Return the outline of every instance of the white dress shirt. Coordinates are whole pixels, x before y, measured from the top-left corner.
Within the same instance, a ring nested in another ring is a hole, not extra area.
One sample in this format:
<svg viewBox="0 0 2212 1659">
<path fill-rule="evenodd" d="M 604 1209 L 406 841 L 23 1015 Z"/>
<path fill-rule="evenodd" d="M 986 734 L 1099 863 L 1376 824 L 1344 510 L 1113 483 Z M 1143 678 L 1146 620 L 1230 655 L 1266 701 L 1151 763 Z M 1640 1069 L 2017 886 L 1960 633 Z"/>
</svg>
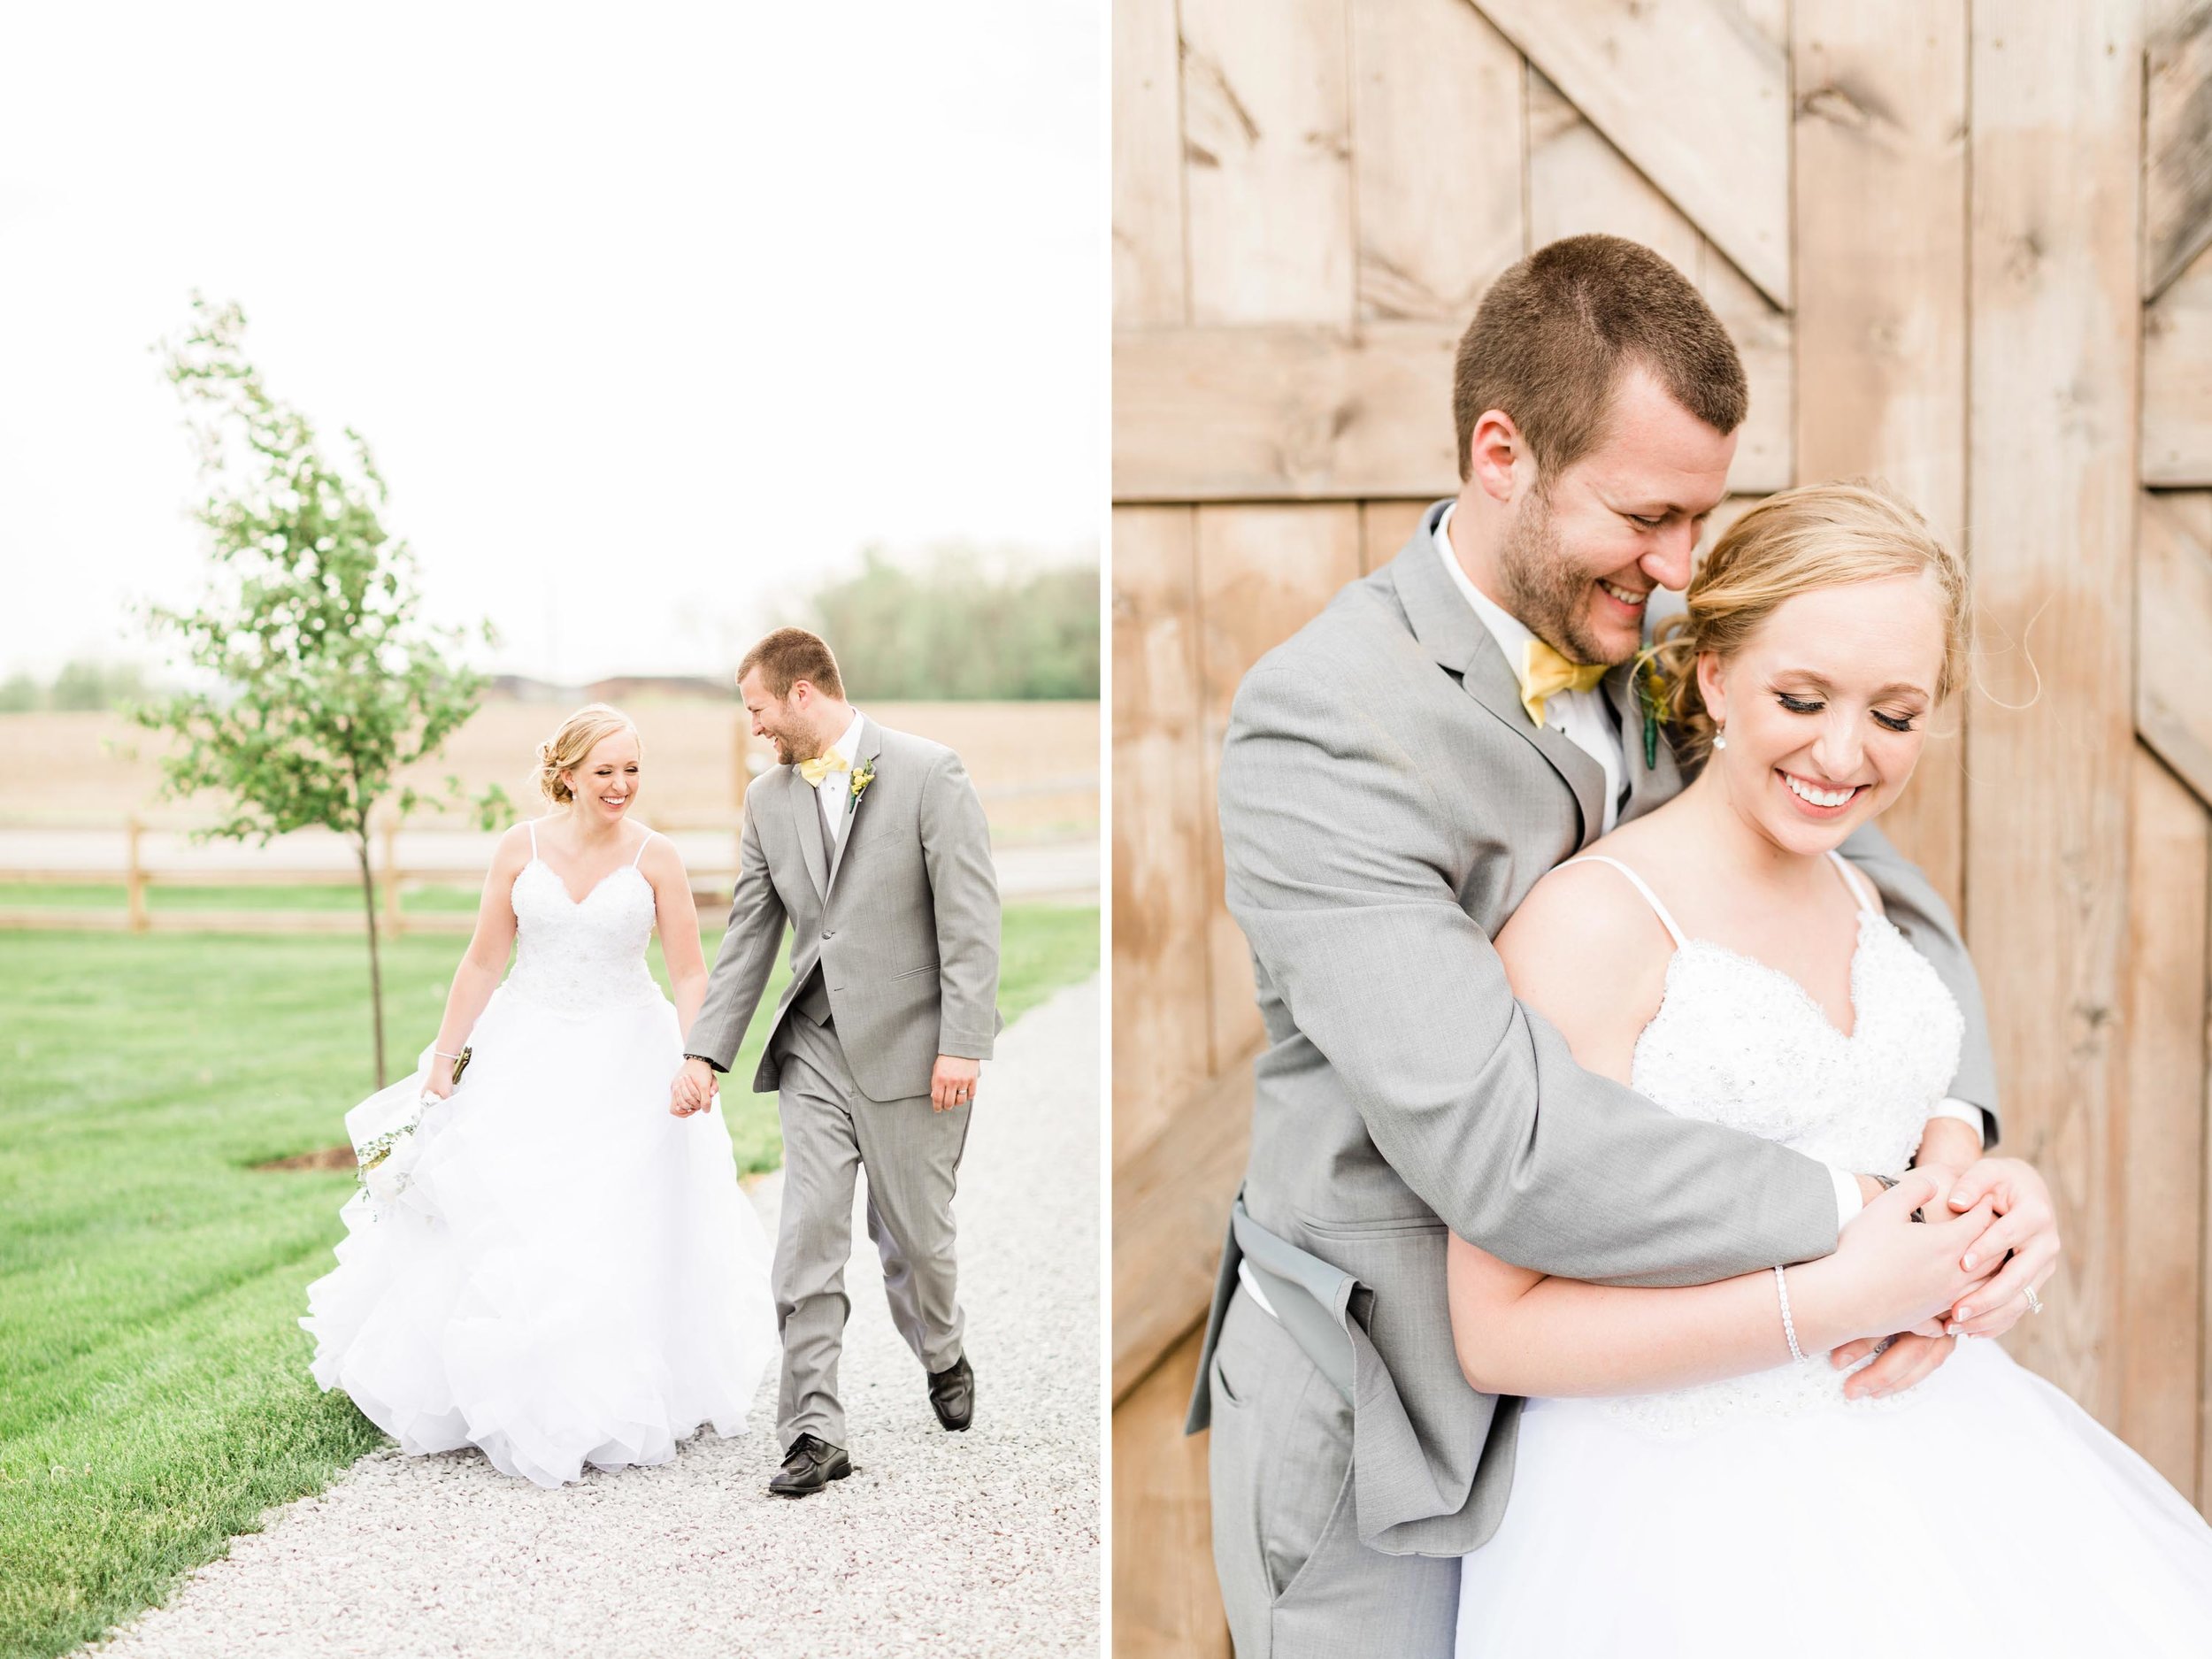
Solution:
<svg viewBox="0 0 2212 1659">
<path fill-rule="evenodd" d="M 839 843 L 849 818 L 851 772 L 848 769 L 828 772 L 815 787 L 818 802 L 833 848 Z M 850 764 L 858 747 L 864 718 L 856 710 L 842 735 L 824 752 L 836 755 Z"/>
<path fill-rule="evenodd" d="M 1558 730 L 1601 766 L 1605 776 L 1603 831 L 1611 832 L 1617 822 L 1628 766 L 1624 735 L 1599 687 L 1585 692 L 1564 690 L 1546 697 L 1546 726 Z M 1462 566 L 1448 540 L 1448 527 L 1455 506 L 1447 508 L 1434 529 L 1433 541 L 1449 577 L 1504 653 L 1509 668 L 1518 676 L 1531 631 L 1477 587 Z M 1864 1204 L 1855 1173 L 1831 1168 L 1838 1202 L 1839 1227 L 1857 1215 Z M 1979 1107 L 1947 1097 L 1931 1110 L 1930 1118 L 1952 1118 L 1966 1123 L 1986 1141 L 1986 1118 Z"/>
</svg>

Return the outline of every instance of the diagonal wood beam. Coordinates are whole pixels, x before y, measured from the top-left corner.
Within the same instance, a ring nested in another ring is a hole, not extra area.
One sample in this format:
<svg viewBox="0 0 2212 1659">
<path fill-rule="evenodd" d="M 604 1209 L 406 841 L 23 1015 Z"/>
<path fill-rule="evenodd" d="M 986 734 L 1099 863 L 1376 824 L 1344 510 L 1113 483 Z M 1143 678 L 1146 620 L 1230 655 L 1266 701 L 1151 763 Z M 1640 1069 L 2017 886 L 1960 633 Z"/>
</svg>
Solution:
<svg viewBox="0 0 2212 1659">
<path fill-rule="evenodd" d="M 2137 614 L 2138 654 L 2134 715 L 2139 734 L 2201 801 L 2212 807 L 2212 549 L 2196 537 L 2176 510 L 2150 491 L 2144 493 L 2141 508 Z"/>
<path fill-rule="evenodd" d="M 1778 307 L 1790 308 L 1790 103 L 1786 53 L 1730 0 L 1473 0 L 1479 11 L 1661 191 Z"/>
<path fill-rule="evenodd" d="M 2212 0 L 2155 0 L 2147 13 L 2144 180 L 2144 297 L 2154 300 L 2212 243 Z"/>
</svg>

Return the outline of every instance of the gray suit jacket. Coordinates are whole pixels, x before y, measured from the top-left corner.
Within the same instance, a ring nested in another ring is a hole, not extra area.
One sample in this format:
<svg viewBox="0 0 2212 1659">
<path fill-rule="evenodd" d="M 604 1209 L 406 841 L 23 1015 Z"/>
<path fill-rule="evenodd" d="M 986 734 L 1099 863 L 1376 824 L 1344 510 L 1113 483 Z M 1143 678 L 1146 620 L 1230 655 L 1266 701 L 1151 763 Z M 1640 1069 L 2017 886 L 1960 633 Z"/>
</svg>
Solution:
<svg viewBox="0 0 2212 1659">
<path fill-rule="evenodd" d="M 816 794 L 793 766 L 778 767 L 755 780 L 744 796 L 741 863 L 725 938 L 685 1048 L 725 1071 L 733 1062 L 764 987 L 787 922 L 792 926 L 791 982 L 777 1009 L 753 1088 L 771 1092 L 776 1085 L 775 1036 L 818 969 L 855 1083 L 872 1101 L 927 1095 L 937 1055 L 987 1060 L 1002 1021 L 996 1011 L 1001 911 L 985 814 L 958 757 L 949 748 L 864 720 L 854 770 L 873 764 L 876 776 L 853 805 L 832 864 L 825 859 Z"/>
<path fill-rule="evenodd" d="M 1317 1294 L 1349 1342 L 1357 1527 L 1362 1540 L 1387 1553 L 1464 1554 L 1491 1536 L 1509 1493 L 1518 1402 L 1475 1394 L 1456 1364 L 1445 1293 L 1447 1228 L 1507 1261 L 1579 1280 L 1658 1286 L 1698 1283 L 1829 1254 L 1838 1237 L 1833 1181 L 1818 1163 L 1740 1132 L 1678 1117 L 1575 1064 L 1557 1031 L 1515 1000 L 1490 941 L 1538 879 L 1595 838 L 1602 827 L 1601 769 L 1564 737 L 1528 721 L 1505 657 L 1451 582 L 1432 542 L 1440 502 L 1393 563 L 1340 592 L 1324 612 L 1247 673 L 1233 703 L 1218 782 L 1228 904 L 1252 948 L 1267 1046 L 1259 1060 L 1244 1206 L 1261 1228 L 1310 1254 Z M 1966 1010 L 1969 1034 L 1953 1093 L 1994 1113 L 1993 1071 L 1978 983 L 1950 917 L 1923 878 L 1869 830 L 1845 849 Z M 1666 742 L 1647 768 L 1625 667 L 1604 683 L 1624 723 L 1632 817 L 1677 793 L 1682 782 Z M 1231 1232 L 1205 1345 L 1209 1357 L 1243 1251 Z M 1202 1362 L 1189 1426 L 1210 1420 L 1209 1371 Z"/>
</svg>

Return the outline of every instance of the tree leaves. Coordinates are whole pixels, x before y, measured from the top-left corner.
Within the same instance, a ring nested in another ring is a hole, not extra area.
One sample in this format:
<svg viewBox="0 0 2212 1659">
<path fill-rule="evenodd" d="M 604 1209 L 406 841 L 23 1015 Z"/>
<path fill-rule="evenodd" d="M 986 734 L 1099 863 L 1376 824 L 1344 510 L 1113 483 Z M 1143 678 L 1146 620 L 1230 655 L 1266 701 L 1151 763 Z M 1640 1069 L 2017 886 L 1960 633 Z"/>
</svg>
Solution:
<svg viewBox="0 0 2212 1659">
<path fill-rule="evenodd" d="M 381 522 L 388 490 L 364 439 L 349 428 L 343 454 L 326 451 L 306 416 L 273 398 L 244 353 L 245 317 L 235 303 L 215 307 L 196 294 L 189 328 L 163 349 L 165 373 L 182 400 L 207 491 L 195 514 L 210 536 L 211 588 L 197 609 L 151 608 L 149 619 L 217 689 L 182 692 L 131 709 L 134 720 L 179 740 L 162 766 L 168 796 L 216 790 L 229 797 L 224 819 L 198 835 L 262 841 L 301 828 L 326 827 L 353 841 L 367 891 L 369 818 L 402 770 L 433 755 L 475 709 L 485 682 L 459 657 L 468 634 L 424 618 L 415 557 Z M 404 791 L 403 810 L 463 799 L 457 778 L 442 798 Z M 373 985 L 378 979 L 373 895 L 367 897 Z M 476 803 L 480 820 L 508 803 L 497 788 Z M 384 1083 L 379 1008 L 378 1082 Z"/>
</svg>

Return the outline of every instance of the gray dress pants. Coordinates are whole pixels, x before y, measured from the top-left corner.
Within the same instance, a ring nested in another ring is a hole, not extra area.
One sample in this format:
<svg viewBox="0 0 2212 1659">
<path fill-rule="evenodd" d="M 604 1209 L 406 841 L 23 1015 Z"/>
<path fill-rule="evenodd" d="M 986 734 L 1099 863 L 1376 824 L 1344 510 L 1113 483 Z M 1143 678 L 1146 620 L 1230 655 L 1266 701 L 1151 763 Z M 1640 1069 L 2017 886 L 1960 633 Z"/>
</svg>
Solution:
<svg viewBox="0 0 2212 1659">
<path fill-rule="evenodd" d="M 1227 1309 L 1212 1361 L 1212 1412 L 1209 1455 L 1216 1567 L 1237 1659 L 1333 1659 L 1354 1655 L 1393 1655 L 1393 1659 L 1452 1659 L 1461 1574 L 1459 1558 L 1386 1555 L 1358 1541 L 1351 1477 L 1351 1406 L 1279 1324 L 1240 1286 Z"/>
<path fill-rule="evenodd" d="M 893 1323 L 927 1372 L 946 1370 L 962 1356 L 963 1318 L 956 1297 L 955 1234 L 951 1202 L 973 1106 L 934 1112 L 927 1095 L 889 1102 L 870 1101 L 854 1084 L 835 1031 L 795 1011 L 775 1039 L 785 1176 L 772 1279 L 782 1347 L 777 1434 L 785 1451 L 804 1432 L 841 1447 L 846 1444 L 844 1415 L 836 1394 L 838 1364 L 849 1304 L 844 1287 L 856 1174 L 867 1170 L 867 1229 L 880 1255 Z"/>
</svg>

